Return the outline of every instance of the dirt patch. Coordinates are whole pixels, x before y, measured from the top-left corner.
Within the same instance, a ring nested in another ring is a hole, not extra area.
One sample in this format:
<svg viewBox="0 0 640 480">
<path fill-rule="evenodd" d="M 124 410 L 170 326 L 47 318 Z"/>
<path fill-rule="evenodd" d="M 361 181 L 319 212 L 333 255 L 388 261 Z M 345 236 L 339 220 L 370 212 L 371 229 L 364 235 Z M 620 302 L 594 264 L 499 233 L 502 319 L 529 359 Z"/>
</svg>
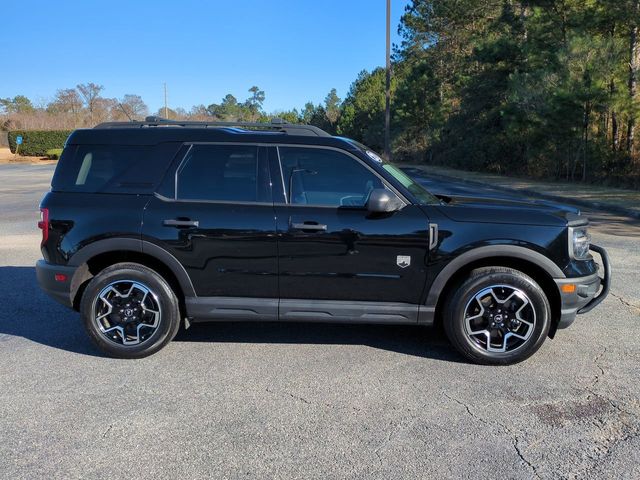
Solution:
<svg viewBox="0 0 640 480">
<path fill-rule="evenodd" d="M 45 157 L 37 157 L 16 155 L 12 153 L 9 148 L 4 147 L 0 147 L 0 164 L 13 163 L 23 163 L 42 164 L 46 164 L 55 163 L 55 160 L 51 160 Z"/>
<path fill-rule="evenodd" d="M 537 405 L 533 407 L 533 411 L 541 422 L 553 427 L 560 427 L 568 423 L 579 421 L 588 421 L 594 417 L 598 417 L 612 410 L 611 405 L 603 399 L 599 397 L 592 397 L 585 402 L 575 401 L 570 401 L 559 403 L 550 403 Z"/>
</svg>

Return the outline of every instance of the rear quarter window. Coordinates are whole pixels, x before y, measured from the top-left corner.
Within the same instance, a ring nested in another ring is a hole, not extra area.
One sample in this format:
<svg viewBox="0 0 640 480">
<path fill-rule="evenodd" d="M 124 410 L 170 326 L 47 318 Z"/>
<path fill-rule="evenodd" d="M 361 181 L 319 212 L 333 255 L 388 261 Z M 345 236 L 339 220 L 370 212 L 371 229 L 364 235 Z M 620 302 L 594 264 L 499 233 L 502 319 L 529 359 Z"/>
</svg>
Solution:
<svg viewBox="0 0 640 480">
<path fill-rule="evenodd" d="M 160 181 L 173 157 L 179 148 L 179 144 L 162 144 L 156 146 L 134 145 L 68 145 L 64 150 L 57 167 L 52 182 L 52 190 L 70 192 L 113 193 L 152 193 L 155 187 Z"/>
</svg>

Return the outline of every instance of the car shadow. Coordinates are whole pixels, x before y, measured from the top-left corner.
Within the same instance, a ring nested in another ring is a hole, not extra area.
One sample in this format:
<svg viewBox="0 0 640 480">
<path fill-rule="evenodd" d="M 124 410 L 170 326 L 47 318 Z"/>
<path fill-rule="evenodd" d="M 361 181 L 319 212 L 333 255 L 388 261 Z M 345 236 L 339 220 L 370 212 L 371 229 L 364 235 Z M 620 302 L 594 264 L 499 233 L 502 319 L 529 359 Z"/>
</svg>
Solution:
<svg viewBox="0 0 640 480">
<path fill-rule="evenodd" d="M 367 325 L 353 324 L 347 325 L 312 323 L 260 322 L 222 322 L 218 323 L 195 323 L 188 329 L 181 329 L 174 342 L 183 342 L 280 344 L 363 345 L 413 356 L 463 363 L 463 358 L 455 352 L 440 330 L 418 326 Z M 54 301 L 41 291 L 36 282 L 35 267 L 0 266 L 0 298 L 4 307 L 0 310 L 0 341 L 7 336 L 21 337 L 40 344 L 76 353 L 93 356 L 104 356 L 93 345 L 85 333 L 78 314 Z"/>
<path fill-rule="evenodd" d="M 0 312 L 0 339 L 8 335 L 24 338 L 43 345 L 85 355 L 98 356 L 103 356 L 92 344 L 84 331 L 78 314 L 49 298 L 38 286 L 34 267 L 14 266 L 2 266 L 0 270 L 0 297 L 2 305 Z"/>
<path fill-rule="evenodd" d="M 453 362 L 464 362 L 463 358 L 455 352 L 440 329 L 420 326 L 403 325 L 338 324 L 291 322 L 218 322 L 214 323 L 196 323 L 186 330 L 181 330 L 174 341 L 181 342 L 212 342 L 235 343 L 272 344 L 350 345 L 365 345 L 370 347 L 414 356 Z"/>
</svg>

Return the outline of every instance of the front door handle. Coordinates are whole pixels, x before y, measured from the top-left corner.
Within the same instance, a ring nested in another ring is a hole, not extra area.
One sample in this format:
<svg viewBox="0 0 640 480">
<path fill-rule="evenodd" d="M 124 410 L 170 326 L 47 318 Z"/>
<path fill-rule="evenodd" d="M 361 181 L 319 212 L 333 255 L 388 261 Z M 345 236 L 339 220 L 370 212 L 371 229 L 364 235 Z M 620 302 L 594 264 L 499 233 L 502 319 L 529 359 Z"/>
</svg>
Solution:
<svg viewBox="0 0 640 480">
<path fill-rule="evenodd" d="M 303 223 L 292 223 L 291 228 L 295 230 L 318 231 L 327 231 L 327 225 L 323 224 L 319 224 L 315 222 L 305 222 Z"/>
<path fill-rule="evenodd" d="M 198 227 L 200 222 L 196 220 L 182 219 L 168 219 L 163 221 L 163 225 L 173 227 L 179 228 Z"/>
</svg>

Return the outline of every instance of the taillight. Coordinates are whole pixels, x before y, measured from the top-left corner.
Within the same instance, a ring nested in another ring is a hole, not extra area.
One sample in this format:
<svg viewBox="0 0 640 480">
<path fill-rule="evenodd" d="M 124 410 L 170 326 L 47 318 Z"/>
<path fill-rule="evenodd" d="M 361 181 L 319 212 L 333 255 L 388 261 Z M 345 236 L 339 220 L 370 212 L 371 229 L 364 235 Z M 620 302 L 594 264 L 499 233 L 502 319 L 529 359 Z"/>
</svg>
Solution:
<svg viewBox="0 0 640 480">
<path fill-rule="evenodd" d="M 49 232 L 49 210 L 46 208 L 40 208 L 40 221 L 38 222 L 38 226 L 42 231 L 42 238 L 41 245 L 45 244 L 48 238 Z"/>
</svg>

